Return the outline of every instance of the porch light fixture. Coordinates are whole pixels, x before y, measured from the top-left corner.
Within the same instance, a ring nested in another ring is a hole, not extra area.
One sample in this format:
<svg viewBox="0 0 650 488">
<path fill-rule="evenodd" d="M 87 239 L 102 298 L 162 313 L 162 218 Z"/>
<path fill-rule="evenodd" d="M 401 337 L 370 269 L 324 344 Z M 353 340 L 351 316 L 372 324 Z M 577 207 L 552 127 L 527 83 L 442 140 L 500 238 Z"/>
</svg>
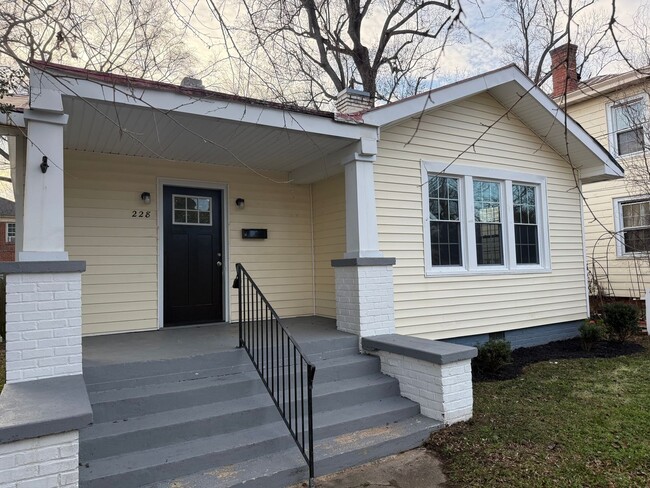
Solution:
<svg viewBox="0 0 650 488">
<path fill-rule="evenodd" d="M 235 202 L 236 206 L 240 209 L 244 209 L 245 207 L 245 200 L 242 198 L 237 198 Z"/>
<path fill-rule="evenodd" d="M 145 204 L 148 205 L 151 203 L 151 194 L 148 192 L 143 192 L 140 197 Z"/>
<path fill-rule="evenodd" d="M 46 173 L 48 168 L 49 168 L 48 160 L 47 156 L 43 156 L 42 159 L 42 161 L 40 165 L 40 168 L 43 174 L 45 174 Z"/>
</svg>

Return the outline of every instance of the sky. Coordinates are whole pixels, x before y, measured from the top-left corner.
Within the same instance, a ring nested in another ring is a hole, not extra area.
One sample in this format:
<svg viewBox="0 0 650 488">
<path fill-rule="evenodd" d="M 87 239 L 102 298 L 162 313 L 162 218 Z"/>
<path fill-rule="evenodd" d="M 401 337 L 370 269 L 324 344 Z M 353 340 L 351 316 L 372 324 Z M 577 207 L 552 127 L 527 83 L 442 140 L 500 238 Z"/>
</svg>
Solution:
<svg viewBox="0 0 650 488">
<path fill-rule="evenodd" d="M 507 21 L 501 13 L 500 8 L 501 0 L 469 0 L 464 3 L 465 15 L 464 20 L 473 33 L 489 42 L 488 44 L 476 38 L 468 42 L 452 45 L 447 48 L 442 63 L 451 74 L 455 71 L 474 74 L 491 70 L 509 63 L 503 60 L 502 48 L 511 35 Z M 634 14 L 644 0 L 616 0 L 617 20 L 624 25 L 631 22 Z M 611 12 L 611 0 L 595 0 L 595 7 L 609 13 Z M 608 71 L 617 70 L 616 66 L 612 65 Z"/>
</svg>

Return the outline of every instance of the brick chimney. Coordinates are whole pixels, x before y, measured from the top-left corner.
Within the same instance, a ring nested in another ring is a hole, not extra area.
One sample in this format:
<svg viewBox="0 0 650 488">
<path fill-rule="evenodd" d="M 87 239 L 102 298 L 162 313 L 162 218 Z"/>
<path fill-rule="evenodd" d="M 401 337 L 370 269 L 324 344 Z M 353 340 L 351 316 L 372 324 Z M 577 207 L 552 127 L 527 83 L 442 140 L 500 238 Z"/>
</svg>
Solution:
<svg viewBox="0 0 650 488">
<path fill-rule="evenodd" d="M 565 95 L 578 89 L 578 77 L 576 65 L 577 50 L 577 46 L 573 44 L 566 44 L 550 51 L 553 88 L 552 96 L 553 98 Z"/>
<path fill-rule="evenodd" d="M 351 114 L 372 108 L 373 105 L 369 93 L 351 88 L 346 88 L 337 94 L 335 102 L 336 112 L 342 114 Z"/>
</svg>

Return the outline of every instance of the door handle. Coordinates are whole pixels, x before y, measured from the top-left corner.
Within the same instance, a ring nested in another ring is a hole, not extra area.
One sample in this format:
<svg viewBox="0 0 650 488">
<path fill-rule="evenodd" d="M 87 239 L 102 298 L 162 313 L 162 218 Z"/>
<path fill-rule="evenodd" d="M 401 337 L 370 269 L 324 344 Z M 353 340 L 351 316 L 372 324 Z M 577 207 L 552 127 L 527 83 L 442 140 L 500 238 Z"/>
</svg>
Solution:
<svg viewBox="0 0 650 488">
<path fill-rule="evenodd" d="M 216 264 L 217 267 L 222 267 L 222 263 L 221 261 L 217 261 Z"/>
</svg>

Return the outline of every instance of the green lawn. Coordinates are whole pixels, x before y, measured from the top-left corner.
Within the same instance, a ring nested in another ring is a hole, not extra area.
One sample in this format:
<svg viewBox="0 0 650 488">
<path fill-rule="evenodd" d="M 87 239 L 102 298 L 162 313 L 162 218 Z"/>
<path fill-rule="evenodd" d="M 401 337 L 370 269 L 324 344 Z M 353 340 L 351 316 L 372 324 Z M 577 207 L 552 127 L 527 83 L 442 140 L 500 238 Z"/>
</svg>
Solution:
<svg viewBox="0 0 650 488">
<path fill-rule="evenodd" d="M 521 377 L 509 381 L 476 383 L 474 387 L 474 418 L 469 422 L 456 425 L 432 435 L 429 446 L 443 459 L 450 487 L 616 487 L 650 487 L 650 340 L 646 337 L 640 340 L 647 350 L 643 353 L 611 359 L 582 359 L 551 361 L 529 365 Z"/>
</svg>

